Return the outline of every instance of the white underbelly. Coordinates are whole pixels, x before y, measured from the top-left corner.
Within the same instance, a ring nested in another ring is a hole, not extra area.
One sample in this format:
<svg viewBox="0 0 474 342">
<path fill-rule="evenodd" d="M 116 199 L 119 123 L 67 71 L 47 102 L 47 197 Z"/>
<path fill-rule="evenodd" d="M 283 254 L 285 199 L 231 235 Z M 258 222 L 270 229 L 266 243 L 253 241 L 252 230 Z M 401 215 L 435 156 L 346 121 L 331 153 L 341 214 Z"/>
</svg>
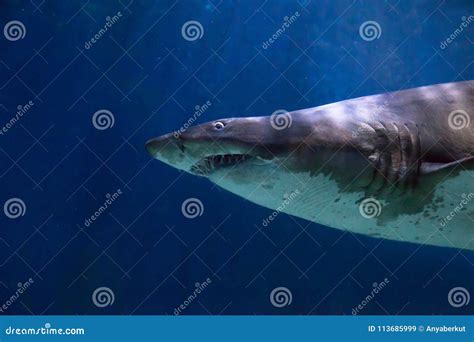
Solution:
<svg viewBox="0 0 474 342">
<path fill-rule="evenodd" d="M 434 191 L 433 202 L 422 211 L 415 213 L 404 214 L 406 205 L 411 202 L 402 196 L 399 200 L 366 197 L 363 191 L 349 193 L 346 189 L 341 189 L 336 182 L 321 174 L 313 176 L 306 172 L 292 173 L 277 167 L 248 166 L 239 168 L 238 172 L 233 172 L 229 175 L 222 171 L 211 176 L 210 180 L 227 190 L 255 203 L 273 210 L 279 209 L 283 212 L 331 227 L 380 238 L 424 244 L 467 249 L 474 249 L 474 172 L 463 171 L 457 177 L 449 179 L 438 185 Z M 463 210 L 455 210 L 461 204 Z M 417 203 L 418 199 L 412 199 L 412 203 Z"/>
</svg>

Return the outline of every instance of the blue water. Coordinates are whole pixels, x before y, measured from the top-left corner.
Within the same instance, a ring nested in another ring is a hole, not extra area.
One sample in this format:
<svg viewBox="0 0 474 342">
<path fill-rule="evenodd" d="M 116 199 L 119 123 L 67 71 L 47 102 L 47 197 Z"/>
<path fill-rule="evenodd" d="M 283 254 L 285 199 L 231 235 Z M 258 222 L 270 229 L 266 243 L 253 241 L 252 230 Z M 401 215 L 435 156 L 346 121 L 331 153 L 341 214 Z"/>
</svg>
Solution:
<svg viewBox="0 0 474 342">
<path fill-rule="evenodd" d="M 150 158 L 143 147 L 145 140 L 179 128 L 193 115 L 196 106 L 212 103 L 196 123 L 232 116 L 268 115 L 278 109 L 292 110 L 320 105 L 354 97 L 431 84 L 474 79 L 473 23 L 443 50 L 439 45 L 474 11 L 473 1 L 250 1 L 58 1 L 9 1 L 0 2 L 0 26 L 14 20 L 22 22 L 27 35 L 13 42 L 0 35 L 0 126 L 7 125 L 20 105 L 35 104 L 0 137 L 0 204 L 17 197 L 25 203 L 24 215 L 12 220 L 0 211 L 0 303 L 5 303 L 30 277 L 33 282 L 2 314 L 172 314 L 208 277 L 212 282 L 181 313 L 186 314 L 349 314 L 373 290 L 373 284 L 388 279 L 388 285 L 366 304 L 359 314 L 473 314 L 473 303 L 457 308 L 448 303 L 448 291 L 457 286 L 474 293 L 474 252 L 379 240 L 349 234 L 281 214 L 267 229 L 256 229 L 271 212 L 220 189 L 204 179 L 181 173 Z M 204 208 L 202 215 L 192 220 L 182 216 L 181 205 L 187 198 L 199 198 Z M 291 304 L 280 308 L 271 304 L 270 292 L 277 287 L 286 287 L 292 294 Z M 114 126 L 103 130 L 95 129 L 91 117 L 102 108 L 113 113 Z M 197 20 L 203 27 L 202 38 L 191 41 L 183 39 L 181 27 L 190 20 Z M 359 27 L 369 19 L 379 23 L 380 38 L 368 42 L 359 36 Z M 93 304 L 93 292 L 101 287 L 108 287 L 115 300 L 104 308 Z M 296 20 L 265 50 L 262 45 L 282 26 L 285 18 L 299 12 Z M 90 225 L 84 223 L 118 189 L 123 193 Z M 86 45 L 118 11 L 122 16 L 86 50 Z"/>
</svg>

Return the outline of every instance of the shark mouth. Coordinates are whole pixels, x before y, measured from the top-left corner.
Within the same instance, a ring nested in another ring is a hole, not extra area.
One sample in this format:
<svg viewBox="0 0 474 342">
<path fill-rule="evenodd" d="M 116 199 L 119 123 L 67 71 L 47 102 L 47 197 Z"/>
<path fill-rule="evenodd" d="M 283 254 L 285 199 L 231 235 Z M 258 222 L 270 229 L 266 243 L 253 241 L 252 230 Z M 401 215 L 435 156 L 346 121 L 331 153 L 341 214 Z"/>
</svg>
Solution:
<svg viewBox="0 0 474 342">
<path fill-rule="evenodd" d="M 250 155 L 244 154 L 226 154 L 224 155 L 215 155 L 206 157 L 202 159 L 192 166 L 190 171 L 197 175 L 205 176 L 209 174 L 218 169 L 225 167 L 232 167 L 254 158 Z"/>
</svg>

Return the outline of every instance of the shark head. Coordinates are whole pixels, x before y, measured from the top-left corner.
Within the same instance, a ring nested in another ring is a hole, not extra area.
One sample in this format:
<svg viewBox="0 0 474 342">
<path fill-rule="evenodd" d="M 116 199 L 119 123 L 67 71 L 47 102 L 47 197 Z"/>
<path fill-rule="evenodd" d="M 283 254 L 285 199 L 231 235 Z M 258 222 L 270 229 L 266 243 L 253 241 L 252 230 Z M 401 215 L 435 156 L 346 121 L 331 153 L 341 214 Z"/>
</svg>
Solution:
<svg viewBox="0 0 474 342">
<path fill-rule="evenodd" d="M 329 174 L 333 177 L 344 177 L 350 174 L 340 164 L 347 165 L 347 156 L 340 150 L 335 158 L 333 146 L 340 134 L 330 136 L 327 132 L 335 132 L 332 126 L 323 119 L 316 122 L 309 116 L 296 112 L 267 116 L 220 119 L 153 138 L 146 143 L 146 148 L 151 156 L 173 167 L 197 176 L 205 177 L 220 186 L 247 199 L 248 189 L 257 189 L 261 186 L 268 193 L 274 192 L 279 199 L 285 193 L 298 185 L 304 186 L 297 176 L 303 174 L 311 177 L 318 173 Z M 340 171 L 338 176 L 334 170 Z M 278 186 L 280 190 L 276 193 Z"/>
<path fill-rule="evenodd" d="M 292 200 L 294 214 L 312 217 L 321 203 L 339 198 L 341 192 L 353 192 L 352 185 L 358 188 L 366 184 L 371 178 L 373 172 L 367 167 L 367 160 L 359 153 L 341 148 L 341 139 L 348 135 L 348 131 L 337 129 L 338 121 L 331 119 L 324 115 L 315 116 L 300 112 L 292 112 L 277 116 L 249 117 L 222 119 L 191 127 L 183 131 L 174 132 L 149 140 L 146 144 L 146 148 L 153 157 L 173 167 L 194 175 L 204 177 L 220 187 L 252 202 L 268 208 L 290 212 L 290 206 L 281 209 L 281 204 L 298 193 L 298 199 Z M 362 178 L 362 170 L 366 170 Z"/>
<path fill-rule="evenodd" d="M 173 167 L 195 175 L 205 177 L 223 187 L 229 189 L 235 185 L 244 183 L 258 185 L 276 168 L 287 170 L 301 168 L 301 160 L 311 160 L 311 158 L 301 158 L 302 153 L 310 154 L 303 138 L 311 135 L 309 126 L 297 120 L 276 123 L 274 116 L 229 118 L 209 122 L 183 130 L 166 134 L 150 140 L 146 143 L 146 148 L 151 156 Z M 289 116 L 277 118 L 282 121 Z"/>
<path fill-rule="evenodd" d="M 151 156 L 171 166 L 198 176 L 212 177 L 216 174 L 227 173 L 238 173 L 241 168 L 251 165 L 258 165 L 263 166 L 278 159 L 283 158 L 289 154 L 287 135 L 279 134 L 279 131 L 272 128 L 270 117 L 248 117 L 246 118 L 228 118 L 205 123 L 188 129 L 169 133 L 150 140 L 146 143 L 146 148 Z"/>
</svg>

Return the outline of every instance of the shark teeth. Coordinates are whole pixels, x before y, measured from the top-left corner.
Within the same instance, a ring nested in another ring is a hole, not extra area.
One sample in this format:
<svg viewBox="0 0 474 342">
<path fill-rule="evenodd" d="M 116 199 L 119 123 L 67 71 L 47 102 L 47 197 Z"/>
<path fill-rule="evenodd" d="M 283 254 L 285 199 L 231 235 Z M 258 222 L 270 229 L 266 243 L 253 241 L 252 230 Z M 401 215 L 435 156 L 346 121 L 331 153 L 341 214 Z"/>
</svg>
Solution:
<svg viewBox="0 0 474 342">
<path fill-rule="evenodd" d="M 245 161 L 252 157 L 250 155 L 240 154 L 225 154 L 223 155 L 217 155 L 209 156 L 201 160 L 195 164 L 191 168 L 191 172 L 195 174 L 205 176 L 217 169 L 221 167 L 227 167 L 236 165 Z"/>
</svg>

